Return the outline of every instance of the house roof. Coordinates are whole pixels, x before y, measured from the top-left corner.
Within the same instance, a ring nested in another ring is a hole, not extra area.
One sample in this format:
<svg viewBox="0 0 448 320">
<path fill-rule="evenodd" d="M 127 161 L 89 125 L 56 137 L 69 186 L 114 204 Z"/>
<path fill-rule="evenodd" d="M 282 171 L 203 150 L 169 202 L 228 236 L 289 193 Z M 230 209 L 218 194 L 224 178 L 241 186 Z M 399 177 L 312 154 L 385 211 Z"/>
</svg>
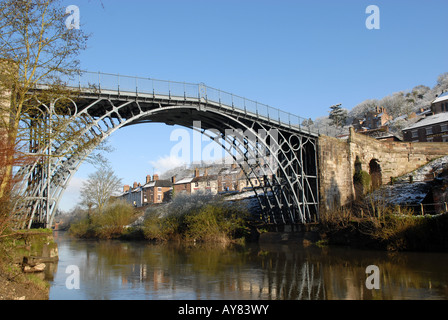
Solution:
<svg viewBox="0 0 448 320">
<path fill-rule="evenodd" d="M 215 175 L 208 175 L 206 176 L 202 176 L 193 178 L 191 182 L 197 182 L 206 181 L 217 180 L 217 176 Z"/>
<path fill-rule="evenodd" d="M 155 181 L 151 181 L 143 186 L 143 188 L 160 187 L 170 187 L 172 186 L 172 182 L 169 180 L 157 180 Z"/>
<path fill-rule="evenodd" d="M 189 183 L 191 183 L 193 179 L 193 177 L 188 177 L 190 178 L 184 178 L 176 182 L 175 185 Z"/>
<path fill-rule="evenodd" d="M 448 100 L 448 91 L 443 93 L 440 96 L 434 100 L 433 103 L 437 103 L 438 102 Z"/>
<path fill-rule="evenodd" d="M 409 130 L 431 125 L 444 122 L 448 122 L 448 113 L 444 112 L 446 113 L 442 113 L 430 116 L 423 118 L 409 127 L 403 129 L 403 131 Z"/>
</svg>

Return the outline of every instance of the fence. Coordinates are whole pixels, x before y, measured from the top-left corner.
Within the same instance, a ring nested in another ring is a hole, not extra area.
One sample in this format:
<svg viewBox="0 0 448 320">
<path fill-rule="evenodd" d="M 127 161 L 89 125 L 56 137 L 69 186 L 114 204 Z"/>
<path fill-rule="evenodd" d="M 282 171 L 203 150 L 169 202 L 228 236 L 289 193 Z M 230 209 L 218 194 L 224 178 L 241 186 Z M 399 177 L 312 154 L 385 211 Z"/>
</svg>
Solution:
<svg viewBox="0 0 448 320">
<path fill-rule="evenodd" d="M 444 203 L 432 203 L 426 204 L 420 203 L 422 204 L 408 205 L 401 205 L 397 207 L 398 213 L 400 214 L 402 209 L 406 208 L 410 209 L 415 213 L 413 214 L 426 215 L 430 215 L 443 213 L 448 212 L 448 206 L 447 202 L 442 202 Z"/>
<path fill-rule="evenodd" d="M 160 95 L 172 98 L 205 100 L 207 102 L 212 102 L 223 105 L 249 113 L 258 117 L 264 117 L 271 121 L 287 126 L 292 126 L 306 132 L 317 134 L 337 135 L 337 131 L 332 127 L 325 125 L 317 124 L 311 120 L 296 115 L 240 96 L 207 86 L 202 83 L 198 84 L 155 79 L 97 72 L 84 71 L 76 76 L 64 79 L 69 86 L 85 89 L 92 88 L 99 91 L 106 90 L 116 91 L 120 94 L 131 93 L 137 95 Z"/>
</svg>

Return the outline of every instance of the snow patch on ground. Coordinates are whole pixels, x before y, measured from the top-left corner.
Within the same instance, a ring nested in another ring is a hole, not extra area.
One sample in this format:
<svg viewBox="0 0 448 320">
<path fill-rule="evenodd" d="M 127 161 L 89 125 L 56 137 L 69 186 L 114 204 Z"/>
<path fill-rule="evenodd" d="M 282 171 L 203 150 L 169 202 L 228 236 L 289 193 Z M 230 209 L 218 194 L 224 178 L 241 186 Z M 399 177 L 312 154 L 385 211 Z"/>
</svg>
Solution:
<svg viewBox="0 0 448 320">
<path fill-rule="evenodd" d="M 409 176 L 412 176 L 414 182 L 419 182 L 431 180 L 436 176 L 440 174 L 443 170 L 448 168 L 448 156 L 443 156 L 445 157 L 438 158 L 408 174 L 402 176 L 396 179 L 397 182 L 409 182 Z"/>
<path fill-rule="evenodd" d="M 448 168 L 448 155 L 434 160 L 410 173 L 397 178 L 394 185 L 386 185 L 381 187 L 380 189 L 373 192 L 371 196 L 374 201 L 385 202 L 395 205 L 421 204 L 431 189 L 431 183 L 434 179 L 436 177 Z M 413 183 L 410 183 L 410 176 L 412 176 Z"/>
</svg>

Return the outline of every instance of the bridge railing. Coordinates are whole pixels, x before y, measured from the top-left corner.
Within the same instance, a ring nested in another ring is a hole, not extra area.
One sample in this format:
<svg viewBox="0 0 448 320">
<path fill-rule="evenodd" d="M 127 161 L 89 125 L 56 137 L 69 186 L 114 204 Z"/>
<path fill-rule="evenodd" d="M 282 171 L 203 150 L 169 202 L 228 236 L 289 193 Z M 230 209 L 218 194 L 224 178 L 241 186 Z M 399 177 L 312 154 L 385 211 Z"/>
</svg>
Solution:
<svg viewBox="0 0 448 320">
<path fill-rule="evenodd" d="M 68 85 L 82 89 L 92 88 L 101 92 L 105 90 L 115 91 L 121 93 L 132 93 L 138 95 L 142 95 L 167 96 L 172 98 L 196 99 L 200 101 L 212 102 L 218 104 L 254 115 L 258 117 L 263 117 L 273 122 L 277 122 L 280 124 L 297 128 L 310 133 L 318 134 L 326 129 L 315 124 L 311 119 L 307 119 L 296 115 L 240 96 L 207 86 L 201 83 L 199 84 L 183 82 L 170 81 L 157 79 L 96 72 L 83 71 L 80 75 L 73 77 L 67 81 Z"/>
</svg>

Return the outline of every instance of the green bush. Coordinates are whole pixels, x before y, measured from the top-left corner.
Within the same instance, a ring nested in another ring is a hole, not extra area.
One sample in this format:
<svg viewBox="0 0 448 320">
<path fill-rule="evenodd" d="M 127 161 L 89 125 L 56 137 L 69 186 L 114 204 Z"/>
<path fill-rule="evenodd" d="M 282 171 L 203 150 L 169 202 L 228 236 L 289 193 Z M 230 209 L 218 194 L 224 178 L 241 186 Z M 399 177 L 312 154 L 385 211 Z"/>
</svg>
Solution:
<svg viewBox="0 0 448 320">
<path fill-rule="evenodd" d="M 169 205 L 163 210 L 161 214 L 156 211 L 152 211 L 148 212 L 143 225 L 143 230 L 144 234 L 147 239 L 161 241 L 180 240 L 206 242 L 215 242 L 228 243 L 234 240 L 245 236 L 247 211 L 235 205 L 221 201 L 214 200 L 210 202 L 204 202 L 199 205 L 195 205 L 193 210 L 192 206 L 179 207 L 178 204 L 174 204 L 178 210 L 175 211 L 169 210 Z"/>
<path fill-rule="evenodd" d="M 364 194 L 369 191 L 370 191 L 371 187 L 371 178 L 370 174 L 365 171 L 361 170 L 360 170 L 356 172 L 355 173 L 353 177 L 353 181 L 355 185 L 355 188 L 362 188 L 362 193 Z"/>
<path fill-rule="evenodd" d="M 103 212 L 94 211 L 90 214 L 86 214 L 77 221 L 72 223 L 69 230 L 72 235 L 83 238 L 93 238 L 108 239 L 120 237 L 123 234 L 125 227 L 131 223 L 135 215 L 134 208 L 128 203 L 120 201 L 116 201 L 108 204 L 102 211 Z"/>
</svg>

